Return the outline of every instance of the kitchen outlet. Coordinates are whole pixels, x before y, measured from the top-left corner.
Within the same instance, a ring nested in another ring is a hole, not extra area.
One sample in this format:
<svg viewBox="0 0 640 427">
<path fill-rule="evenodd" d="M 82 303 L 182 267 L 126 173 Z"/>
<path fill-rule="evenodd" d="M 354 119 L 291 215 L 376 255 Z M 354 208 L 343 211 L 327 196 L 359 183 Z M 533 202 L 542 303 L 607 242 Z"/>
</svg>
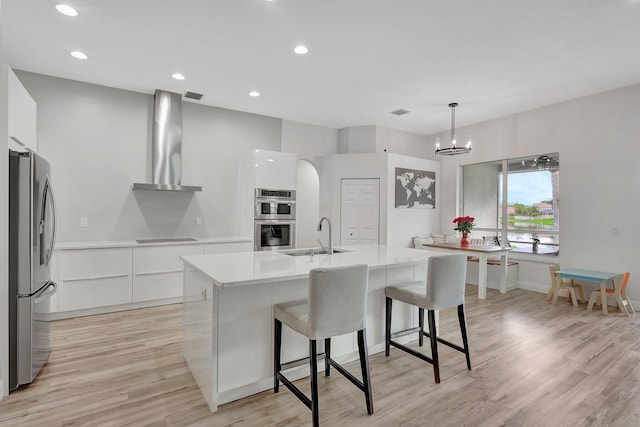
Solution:
<svg viewBox="0 0 640 427">
<path fill-rule="evenodd" d="M 612 227 L 611 230 L 611 234 L 615 236 L 618 236 L 620 233 L 619 227 Z"/>
<path fill-rule="evenodd" d="M 88 226 L 88 218 L 86 217 L 81 217 L 80 220 L 80 227 L 83 228 L 87 228 Z"/>
<path fill-rule="evenodd" d="M 202 217 L 197 216 L 195 219 L 195 224 L 198 226 L 202 225 Z"/>
</svg>

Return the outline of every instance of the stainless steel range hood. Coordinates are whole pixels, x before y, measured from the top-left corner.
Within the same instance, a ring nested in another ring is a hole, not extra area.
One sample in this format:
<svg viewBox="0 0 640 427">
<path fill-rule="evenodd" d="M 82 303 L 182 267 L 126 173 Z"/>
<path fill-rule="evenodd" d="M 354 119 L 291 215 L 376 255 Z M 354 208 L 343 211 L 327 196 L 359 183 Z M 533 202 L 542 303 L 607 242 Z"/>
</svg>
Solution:
<svg viewBox="0 0 640 427">
<path fill-rule="evenodd" d="M 202 186 L 189 186 L 181 184 L 182 162 L 181 150 L 182 140 L 182 98 L 181 94 L 164 91 L 156 90 L 154 97 L 154 120 L 152 136 L 152 183 L 133 183 L 133 190 L 170 191 L 192 192 L 201 191 Z"/>
</svg>

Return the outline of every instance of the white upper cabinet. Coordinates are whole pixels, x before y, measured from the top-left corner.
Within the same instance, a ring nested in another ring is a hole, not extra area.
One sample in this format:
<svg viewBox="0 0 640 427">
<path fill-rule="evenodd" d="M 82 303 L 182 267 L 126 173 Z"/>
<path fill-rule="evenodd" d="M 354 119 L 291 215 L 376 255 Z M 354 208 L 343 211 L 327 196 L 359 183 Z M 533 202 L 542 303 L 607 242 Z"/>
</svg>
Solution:
<svg viewBox="0 0 640 427">
<path fill-rule="evenodd" d="M 24 87 L 13 71 L 9 70 L 8 75 L 8 119 L 9 141 L 9 148 L 18 151 L 25 151 L 28 149 L 35 152 L 37 151 L 37 134 L 36 111 L 36 103 Z"/>
<path fill-rule="evenodd" d="M 297 168 L 297 158 L 296 154 L 262 150 L 255 150 L 255 179 L 254 183 L 256 188 L 262 188 L 292 190 L 296 190 Z"/>
</svg>

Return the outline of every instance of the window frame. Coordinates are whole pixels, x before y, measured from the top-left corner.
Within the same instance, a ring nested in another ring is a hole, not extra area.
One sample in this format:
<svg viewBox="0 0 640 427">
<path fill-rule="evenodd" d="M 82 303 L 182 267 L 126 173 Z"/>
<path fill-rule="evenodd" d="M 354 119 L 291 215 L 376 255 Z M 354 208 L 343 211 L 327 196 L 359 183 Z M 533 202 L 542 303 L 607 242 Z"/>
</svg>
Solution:
<svg viewBox="0 0 640 427">
<path fill-rule="evenodd" d="M 556 163 L 555 167 L 559 175 L 559 152 L 548 153 L 510 158 L 460 165 L 459 170 L 459 186 L 458 209 L 459 215 L 473 215 L 473 212 L 465 212 L 464 172 L 464 168 L 477 165 L 495 164 L 501 166 L 498 176 L 502 176 L 501 185 L 497 185 L 498 191 L 497 197 L 498 203 L 498 207 L 496 220 L 496 227 L 474 227 L 474 231 L 494 233 L 500 237 L 500 242 L 502 247 L 508 247 L 508 239 L 502 239 L 502 236 L 509 236 L 509 233 L 514 234 L 535 234 L 535 230 L 520 230 L 509 227 L 508 215 L 509 199 L 508 201 L 509 178 L 510 171 L 509 166 L 509 162 L 537 159 L 548 156 L 554 159 Z M 541 231 L 540 234 L 557 236 L 557 242 L 545 243 L 542 245 L 556 247 L 559 252 L 560 244 L 559 240 L 560 232 L 560 225 L 558 221 L 554 223 L 554 229 Z M 558 177 L 557 192 L 558 197 L 554 200 L 557 205 L 556 208 L 559 214 L 559 179 Z M 518 241 L 518 244 L 530 244 L 533 248 L 533 242 L 522 241 Z M 507 218 L 506 222 L 503 218 Z M 500 225 L 501 218 L 503 219 Z"/>
</svg>

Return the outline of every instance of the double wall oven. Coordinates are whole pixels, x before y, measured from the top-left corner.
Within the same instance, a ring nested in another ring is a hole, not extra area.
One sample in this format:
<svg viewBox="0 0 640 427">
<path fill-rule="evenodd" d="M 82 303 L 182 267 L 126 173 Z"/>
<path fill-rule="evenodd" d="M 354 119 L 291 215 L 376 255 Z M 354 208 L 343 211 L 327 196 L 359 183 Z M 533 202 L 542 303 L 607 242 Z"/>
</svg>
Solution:
<svg viewBox="0 0 640 427">
<path fill-rule="evenodd" d="M 254 246 L 257 251 L 271 250 L 290 249 L 295 247 L 295 233 L 296 195 L 294 190 L 289 190 L 267 189 L 260 188 L 255 190 L 255 209 L 254 213 L 255 225 Z"/>
</svg>

